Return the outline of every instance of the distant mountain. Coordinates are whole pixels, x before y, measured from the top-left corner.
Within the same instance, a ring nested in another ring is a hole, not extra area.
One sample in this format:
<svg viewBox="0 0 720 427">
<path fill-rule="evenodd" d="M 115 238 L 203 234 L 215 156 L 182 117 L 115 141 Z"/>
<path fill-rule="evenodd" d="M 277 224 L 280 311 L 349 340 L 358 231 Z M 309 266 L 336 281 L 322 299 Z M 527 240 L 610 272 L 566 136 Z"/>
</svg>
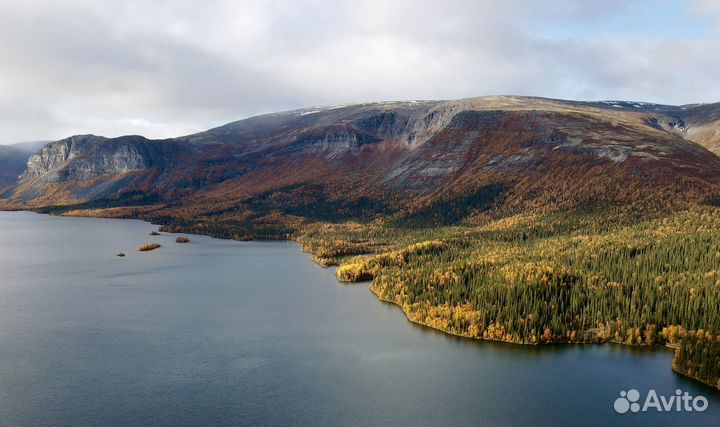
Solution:
<svg viewBox="0 0 720 427">
<path fill-rule="evenodd" d="M 29 141 L 10 144 L 10 146 L 24 150 L 33 153 L 39 150 L 44 146 L 53 141 L 47 140 L 40 140 L 36 141 Z"/>
<path fill-rule="evenodd" d="M 33 152 L 14 146 L 10 146 L 0 145 L 0 191 L 5 187 L 15 185 L 17 182 L 19 176 L 26 168 L 27 162 L 32 153 Z"/>
<path fill-rule="evenodd" d="M 30 205 L 145 206 L 134 213 L 167 222 L 202 221 L 215 224 L 240 223 L 292 231 L 306 222 L 352 219 L 366 221 L 376 218 L 425 224 L 445 224 L 468 220 L 477 215 L 494 215 L 515 212 L 620 208 L 640 210 L 677 207 L 720 199 L 720 104 L 673 106 L 617 101 L 581 102 L 522 97 L 482 97 L 452 101 L 389 102 L 313 108 L 253 117 L 193 135 L 165 140 L 150 140 L 137 135 L 111 139 L 89 135 L 72 137 L 46 145 L 29 159 L 28 166 L 16 186 L 5 191 L 8 202 Z"/>
</svg>

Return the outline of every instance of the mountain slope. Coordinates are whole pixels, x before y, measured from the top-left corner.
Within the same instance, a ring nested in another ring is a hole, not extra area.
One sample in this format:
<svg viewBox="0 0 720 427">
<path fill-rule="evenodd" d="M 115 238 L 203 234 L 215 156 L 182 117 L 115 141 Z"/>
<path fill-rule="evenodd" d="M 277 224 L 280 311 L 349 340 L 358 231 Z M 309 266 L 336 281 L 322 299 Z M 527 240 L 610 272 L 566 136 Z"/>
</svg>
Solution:
<svg viewBox="0 0 720 427">
<path fill-rule="evenodd" d="M 720 104 L 708 104 L 689 106 L 682 108 L 682 113 L 678 114 L 684 124 L 687 138 L 700 144 L 712 151 L 716 154 L 720 155 Z"/>
<path fill-rule="evenodd" d="M 717 149 L 718 104 L 678 107 L 615 101 L 590 103 L 519 97 L 483 97 L 451 101 L 389 102 L 298 110 L 249 118 L 194 135 L 158 141 L 136 136 L 109 139 L 93 136 L 78 136 L 51 143 L 30 158 L 27 170 L 9 194 L 9 201 L 37 206 L 102 202 L 104 206 L 153 205 L 151 216 L 172 220 L 234 221 L 282 224 L 284 232 L 306 222 L 383 218 L 420 224 L 448 224 L 485 214 L 500 215 L 523 211 L 583 210 L 605 208 L 658 210 L 705 202 L 717 198 L 720 181 L 720 158 L 711 151 Z"/>
</svg>

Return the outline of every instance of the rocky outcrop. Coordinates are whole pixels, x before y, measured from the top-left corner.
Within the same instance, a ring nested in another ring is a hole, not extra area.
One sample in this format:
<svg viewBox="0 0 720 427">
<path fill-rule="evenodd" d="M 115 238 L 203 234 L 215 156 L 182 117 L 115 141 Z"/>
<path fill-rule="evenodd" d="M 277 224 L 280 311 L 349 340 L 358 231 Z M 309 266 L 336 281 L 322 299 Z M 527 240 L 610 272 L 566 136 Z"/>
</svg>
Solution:
<svg viewBox="0 0 720 427">
<path fill-rule="evenodd" d="M 112 139 L 91 135 L 75 136 L 48 144 L 29 158 L 25 172 L 20 177 L 20 183 L 35 179 L 41 182 L 47 183 L 71 180 L 83 181 L 104 176 L 108 176 L 144 170 L 163 162 L 161 150 L 156 147 L 157 143 L 138 136 L 131 136 Z"/>
</svg>

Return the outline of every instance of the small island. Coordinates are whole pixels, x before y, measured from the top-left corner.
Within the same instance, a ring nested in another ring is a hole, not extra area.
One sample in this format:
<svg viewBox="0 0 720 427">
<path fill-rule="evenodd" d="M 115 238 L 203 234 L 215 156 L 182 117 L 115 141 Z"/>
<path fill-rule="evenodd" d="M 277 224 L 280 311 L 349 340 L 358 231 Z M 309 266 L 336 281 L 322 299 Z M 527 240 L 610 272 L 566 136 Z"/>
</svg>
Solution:
<svg viewBox="0 0 720 427">
<path fill-rule="evenodd" d="M 179 236 L 181 237 L 177 237 L 175 241 L 177 242 L 175 243 L 189 243 L 189 238 L 184 236 Z"/>
<path fill-rule="evenodd" d="M 140 246 L 138 250 L 139 251 L 143 251 L 143 252 L 147 251 L 151 251 L 161 247 L 162 246 L 158 243 L 153 242 L 151 243 L 146 243 Z"/>
</svg>

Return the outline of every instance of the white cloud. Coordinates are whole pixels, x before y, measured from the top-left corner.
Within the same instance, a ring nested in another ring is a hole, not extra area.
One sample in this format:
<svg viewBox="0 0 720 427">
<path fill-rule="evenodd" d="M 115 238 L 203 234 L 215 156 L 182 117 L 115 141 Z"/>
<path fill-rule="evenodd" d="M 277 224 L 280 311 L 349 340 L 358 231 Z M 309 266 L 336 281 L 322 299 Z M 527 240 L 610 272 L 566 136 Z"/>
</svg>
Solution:
<svg viewBox="0 0 720 427">
<path fill-rule="evenodd" d="M 418 0 L 312 1 L 182 1 L 118 0 L 0 1 L 0 142 L 64 137 L 72 133 L 120 134 L 140 133 L 153 138 L 187 133 L 255 114 L 311 105 L 394 99 L 444 99 L 490 94 L 517 94 L 579 99 L 631 99 L 669 103 L 720 101 L 720 62 L 717 2 L 699 0 L 675 13 L 679 2 L 565 1 L 442 1 Z M 638 8 L 650 14 L 633 19 Z"/>
</svg>

